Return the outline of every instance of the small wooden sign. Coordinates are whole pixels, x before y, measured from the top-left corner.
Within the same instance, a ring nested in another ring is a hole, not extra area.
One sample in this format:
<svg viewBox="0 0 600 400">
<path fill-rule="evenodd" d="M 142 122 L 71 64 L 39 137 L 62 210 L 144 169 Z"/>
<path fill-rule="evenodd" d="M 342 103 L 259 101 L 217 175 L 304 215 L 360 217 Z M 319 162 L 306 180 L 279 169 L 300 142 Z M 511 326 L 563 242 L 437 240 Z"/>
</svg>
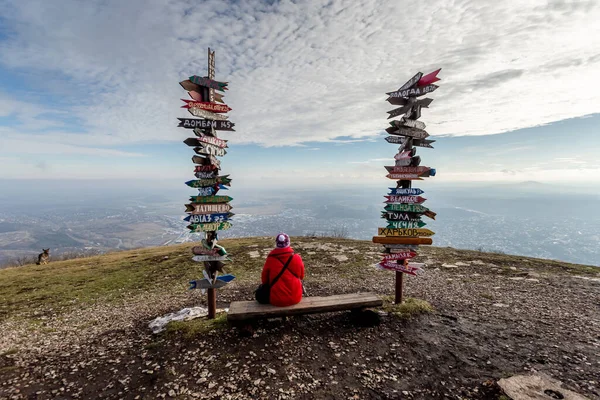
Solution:
<svg viewBox="0 0 600 400">
<path fill-rule="evenodd" d="M 227 256 L 223 256 L 203 255 L 197 255 L 192 257 L 192 260 L 196 262 L 217 261 L 232 261 Z"/>
<path fill-rule="evenodd" d="M 432 92 L 436 90 L 439 86 L 431 84 L 432 85 L 428 85 L 421 87 L 414 87 L 402 90 L 394 91 L 396 92 L 390 92 L 386 93 L 390 98 L 405 97 L 418 97 Z"/>
<path fill-rule="evenodd" d="M 205 278 L 201 280 L 195 280 L 189 281 L 190 286 L 188 290 L 197 289 L 218 289 L 223 287 L 227 285 L 229 282 L 224 281 L 217 278 L 218 279 L 214 281 L 214 283 L 209 280 Z"/>
<path fill-rule="evenodd" d="M 218 223 L 196 224 L 191 224 L 186 227 L 192 232 L 205 232 L 222 230 L 226 230 L 231 228 L 232 224 L 227 221 Z"/>
<path fill-rule="evenodd" d="M 391 173 L 386 175 L 387 178 L 394 180 L 420 180 L 422 179 L 419 174 L 398 173 Z M 408 165 L 411 163 L 409 162 L 403 164 Z"/>
<path fill-rule="evenodd" d="M 419 195 L 424 193 L 424 191 L 418 188 L 389 188 L 390 192 L 388 195 Z"/>
<path fill-rule="evenodd" d="M 209 78 L 201 77 L 195 75 L 188 78 L 191 82 L 196 84 L 202 86 L 210 88 L 221 91 L 228 90 L 227 86 L 228 82 L 221 82 L 210 79 Z"/>
<path fill-rule="evenodd" d="M 405 196 L 391 195 L 387 195 L 383 197 L 387 198 L 386 199 L 385 203 L 390 204 L 400 203 L 405 204 L 420 204 L 427 200 L 426 199 L 420 196 L 410 196 L 412 195 Z"/>
<path fill-rule="evenodd" d="M 432 245 L 432 238 L 418 238 L 404 237 L 378 236 L 374 236 L 372 239 L 373 243 L 388 245 Z"/>
<path fill-rule="evenodd" d="M 220 169 L 215 165 L 211 164 L 208 164 L 204 165 L 196 165 L 194 169 L 194 171 L 195 173 L 205 171 L 214 171 Z"/>
<path fill-rule="evenodd" d="M 409 228 L 421 228 L 427 225 L 424 222 L 419 220 L 420 221 L 388 221 L 387 229 L 388 228 L 406 229 Z"/>
<path fill-rule="evenodd" d="M 233 200 L 233 198 L 229 196 L 223 196 L 210 195 L 206 196 L 192 196 L 190 197 L 190 201 L 194 203 L 227 203 Z"/>
<path fill-rule="evenodd" d="M 426 128 L 426 124 L 420 121 L 408 119 L 403 117 L 399 120 L 390 121 L 390 125 L 392 126 L 399 127 L 411 127 L 423 130 Z"/>
<path fill-rule="evenodd" d="M 431 210 L 426 207 L 419 204 L 389 204 L 385 206 L 385 210 L 388 211 L 413 212 L 411 213 L 424 213 Z"/>
<path fill-rule="evenodd" d="M 225 104 L 221 104 L 209 102 L 197 102 L 192 100 L 184 99 L 180 99 L 186 103 L 183 107 L 182 105 L 181 108 L 191 109 L 192 108 L 197 108 L 211 112 L 216 113 L 226 113 L 232 109 Z"/>
<path fill-rule="evenodd" d="M 407 251 L 403 251 L 394 253 L 385 254 L 383 258 L 383 261 L 393 261 L 409 259 L 413 258 L 417 256 L 417 254 L 415 251 L 405 250 Z"/>
<path fill-rule="evenodd" d="M 228 147 L 227 142 L 227 140 L 220 139 L 216 137 L 212 136 L 206 136 L 204 132 L 200 129 L 195 127 L 194 132 L 197 136 L 198 143 L 199 142 L 206 143 L 217 146 L 221 148 L 226 148 Z"/>
<path fill-rule="evenodd" d="M 223 121 L 228 119 L 228 115 L 220 114 L 208 111 L 204 109 L 195 107 L 191 107 L 193 108 L 188 108 L 188 112 L 194 116 L 201 118 L 204 118 L 212 120 L 223 120 Z"/>
<path fill-rule="evenodd" d="M 422 72 L 419 72 L 409 80 L 398 89 L 398 91 L 400 91 L 408 89 L 416 85 L 419 81 L 422 78 L 423 74 Z"/>
<path fill-rule="evenodd" d="M 422 263 L 416 264 L 406 264 L 394 262 L 382 262 L 377 265 L 382 269 L 400 272 L 415 276 L 419 273 L 422 272 L 422 268 L 423 264 Z"/>
<path fill-rule="evenodd" d="M 424 166 L 412 167 L 403 167 L 389 166 L 385 166 L 388 172 L 393 173 L 407 173 L 420 174 L 427 173 L 432 168 Z"/>
<path fill-rule="evenodd" d="M 417 213 L 396 212 L 390 211 L 383 211 L 382 214 L 381 218 L 383 218 L 389 221 L 420 221 L 419 216 L 421 214 Z"/>
<path fill-rule="evenodd" d="M 196 155 L 192 157 L 192 162 L 196 164 L 205 165 L 211 164 L 216 166 L 218 170 L 220 167 L 220 160 L 219 160 L 212 156 L 203 157 L 198 155 Z"/>
<path fill-rule="evenodd" d="M 207 214 L 224 213 L 228 213 L 233 207 L 229 204 L 224 203 L 222 204 L 185 204 L 186 212 L 193 214 Z"/>
<path fill-rule="evenodd" d="M 196 147 L 195 146 L 194 150 L 196 154 L 204 155 L 223 156 L 227 154 L 227 151 L 223 148 L 206 143 L 203 143 Z"/>
<path fill-rule="evenodd" d="M 184 220 L 193 224 L 208 223 L 218 223 L 227 221 L 230 217 L 234 215 L 233 213 L 219 213 L 215 214 L 208 214 L 192 215 L 188 215 Z"/>
<path fill-rule="evenodd" d="M 223 175 L 225 176 L 220 176 L 216 178 L 210 179 L 203 179 L 191 180 L 184 183 L 191 187 L 195 188 L 211 186 L 221 184 L 226 186 L 230 186 L 231 180 L 228 176 L 230 175 Z"/>
<path fill-rule="evenodd" d="M 203 171 L 197 172 L 194 174 L 196 178 L 201 179 L 205 179 L 216 178 L 218 175 L 218 171 L 216 170 L 212 170 L 214 171 Z"/>
<path fill-rule="evenodd" d="M 427 237 L 432 236 L 436 233 L 428 229 L 407 228 L 403 229 L 399 228 L 400 229 L 392 228 L 378 228 L 378 235 L 389 236 L 414 237 Z"/>
<path fill-rule="evenodd" d="M 400 127 L 396 129 L 389 132 L 388 133 L 392 135 L 408 136 L 413 138 L 420 139 L 424 139 L 430 136 L 426 131 L 414 128 L 410 128 Z"/>
<path fill-rule="evenodd" d="M 426 86 L 436 82 L 440 80 L 440 78 L 437 78 L 437 74 L 440 72 L 441 68 L 438 69 L 426 75 L 422 76 L 419 80 L 417 84 L 418 87 Z"/>
<path fill-rule="evenodd" d="M 408 150 L 404 150 L 398 153 L 394 156 L 395 160 L 405 159 L 409 159 L 415 155 L 416 153 L 416 149 L 412 149 Z"/>
<path fill-rule="evenodd" d="M 215 186 L 197 188 L 199 193 L 198 196 L 190 196 L 193 197 L 201 197 L 212 196 L 216 194 L 219 190 L 224 189 L 222 188 L 227 189 L 226 187 L 221 187 L 221 185 L 213 185 Z M 203 178 L 198 178 L 201 179 L 205 179 Z M 189 200 L 192 201 L 194 200 Z"/>
<path fill-rule="evenodd" d="M 201 119 L 189 118 L 178 118 L 179 122 L 180 120 L 178 127 L 183 127 L 189 129 L 199 128 L 203 129 L 210 128 L 217 130 L 221 130 L 234 131 L 233 127 L 236 125 L 230 121 L 222 121 Z"/>
<path fill-rule="evenodd" d="M 420 162 L 421 161 L 420 156 L 413 156 L 415 157 L 400 159 L 395 161 L 395 166 L 399 167 L 414 166 L 419 166 Z M 421 178 L 417 178 L 415 179 L 419 179 Z"/>
</svg>

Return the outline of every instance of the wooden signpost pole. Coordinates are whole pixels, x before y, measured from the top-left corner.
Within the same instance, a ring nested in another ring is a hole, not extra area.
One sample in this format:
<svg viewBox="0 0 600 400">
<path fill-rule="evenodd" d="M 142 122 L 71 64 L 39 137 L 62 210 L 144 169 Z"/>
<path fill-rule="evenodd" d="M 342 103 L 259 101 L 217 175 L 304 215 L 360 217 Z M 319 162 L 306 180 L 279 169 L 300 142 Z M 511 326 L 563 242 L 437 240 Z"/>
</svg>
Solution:
<svg viewBox="0 0 600 400">
<path fill-rule="evenodd" d="M 229 220 L 234 214 L 229 212 L 232 208 L 228 203 L 233 199 L 228 196 L 217 195 L 217 191 L 228 189 L 231 183 L 230 175 L 220 175 L 221 163 L 218 158 L 226 155 L 227 141 L 217 137 L 217 131 L 234 131 L 233 125 L 225 114 L 232 109 L 224 104 L 218 104 L 214 101 L 223 102 L 223 94 L 216 95 L 215 90 L 223 91 L 228 90 L 226 82 L 215 81 L 215 52 L 208 48 L 208 76 L 193 75 L 179 84 L 188 91 L 193 100 L 183 100 L 191 114 L 202 119 L 190 118 L 179 118 L 179 127 L 194 130 L 195 138 L 188 138 L 183 142 L 187 145 L 193 147 L 196 154 L 191 158 L 195 165 L 194 172 L 197 179 L 186 182 L 188 186 L 198 189 L 198 194 L 190 197 L 191 203 L 185 205 L 188 216 L 184 219 L 191 223 L 187 226 L 191 234 L 203 233 L 205 238 L 201 240 L 201 245 L 192 247 L 193 261 L 204 263 L 204 279 L 190 281 L 190 289 L 207 290 L 208 319 L 216 318 L 217 294 L 216 290 L 226 285 L 236 277 L 230 274 L 223 274 L 223 261 L 230 261 L 224 248 L 218 244 L 218 231 L 228 229 L 232 226 Z"/>
<path fill-rule="evenodd" d="M 378 236 L 373 237 L 373 242 L 384 244 L 384 258 L 377 266 L 382 269 L 395 271 L 395 304 L 403 303 L 403 278 L 405 274 L 416 275 L 422 272 L 421 264 L 409 264 L 409 259 L 417 255 L 418 244 L 432 244 L 432 240 L 426 237 L 435 234 L 430 229 L 420 229 L 426 224 L 419 219 L 423 215 L 435 219 L 435 213 L 420 204 L 427 200 L 419 196 L 423 191 L 419 188 L 412 188 L 412 181 L 436 175 L 435 169 L 420 165 L 421 159 L 416 154 L 416 146 L 432 148 L 430 140 L 424 140 L 430 135 L 424 130 L 426 125 L 418 120 L 421 115 L 421 108 L 427 108 L 433 100 L 429 98 L 418 100 L 416 98 L 432 92 L 439 86 L 431 84 L 440 80 L 436 77 L 439 69 L 425 76 L 420 72 L 394 92 L 386 93 L 391 97 L 387 99 L 390 103 L 401 107 L 389 112 L 389 118 L 403 115 L 400 120 L 392 121 L 386 130 L 391 136 L 386 138 L 387 143 L 400 144 L 395 160 L 395 165 L 384 167 L 389 171 L 388 178 L 397 180 L 397 185 L 386 197 L 385 211 L 382 216 L 388 223 L 387 228 L 378 228 Z"/>
<path fill-rule="evenodd" d="M 207 296 L 208 312 L 208 319 L 214 319 L 216 316 L 216 288 L 209 288 Z M 210 50 L 208 47 L 208 79 L 215 79 L 215 52 Z M 209 97 L 209 102 L 214 103 L 214 89 L 208 87 Z M 216 231 L 215 234 L 216 237 Z"/>
</svg>

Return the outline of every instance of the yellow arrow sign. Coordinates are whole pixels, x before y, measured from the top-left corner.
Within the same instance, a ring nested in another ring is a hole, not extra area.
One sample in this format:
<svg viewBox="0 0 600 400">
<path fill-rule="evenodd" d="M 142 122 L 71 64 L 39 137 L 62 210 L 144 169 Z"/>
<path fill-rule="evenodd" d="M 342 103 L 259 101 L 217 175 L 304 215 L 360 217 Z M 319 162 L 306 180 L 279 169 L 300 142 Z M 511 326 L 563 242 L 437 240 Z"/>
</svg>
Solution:
<svg viewBox="0 0 600 400">
<path fill-rule="evenodd" d="M 378 228 L 378 235 L 387 236 L 410 237 L 420 237 L 422 236 L 427 237 L 432 236 L 436 233 L 428 229 L 407 228 L 401 229 L 403 228 Z"/>
</svg>

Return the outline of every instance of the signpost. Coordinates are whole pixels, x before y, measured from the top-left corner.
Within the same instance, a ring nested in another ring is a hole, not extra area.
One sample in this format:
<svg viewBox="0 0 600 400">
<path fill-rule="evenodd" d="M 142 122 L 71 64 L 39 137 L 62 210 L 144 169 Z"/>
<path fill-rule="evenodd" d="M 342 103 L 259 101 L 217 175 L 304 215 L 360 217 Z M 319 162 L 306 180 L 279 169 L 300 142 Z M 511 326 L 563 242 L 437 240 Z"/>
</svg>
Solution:
<svg viewBox="0 0 600 400">
<path fill-rule="evenodd" d="M 435 220 L 436 213 L 421 205 L 426 199 L 420 196 L 424 190 L 411 187 L 411 182 L 435 175 L 436 169 L 420 165 L 421 157 L 416 155 L 416 147 L 433 148 L 431 144 L 435 140 L 425 140 L 430 135 L 425 131 L 426 125 L 419 120 L 422 108 L 428 108 L 433 100 L 429 98 L 417 99 L 436 90 L 439 86 L 432 84 L 440 80 L 437 76 L 440 69 L 425 75 L 420 71 L 396 91 L 387 93 L 387 102 L 401 107 L 388 112 L 390 118 L 403 115 L 399 120 L 392 121 L 386 131 L 391 135 L 384 139 L 389 143 L 400 145 L 393 166 L 386 166 L 388 173 L 387 178 L 397 180 L 396 188 L 391 188 L 386 198 L 384 210 L 381 215 L 387 222 L 387 226 L 378 228 L 378 236 L 373 236 L 373 243 L 384 244 L 383 259 L 376 267 L 395 272 L 395 303 L 401 303 L 403 298 L 403 274 L 416 275 L 422 272 L 424 264 L 408 263 L 409 259 L 417 256 L 418 245 L 431 245 L 433 231 L 423 228 L 426 224 L 419 218 L 424 215 Z"/>
<path fill-rule="evenodd" d="M 202 233 L 201 246 L 197 245 L 192 248 L 193 260 L 204 264 L 204 279 L 190 281 L 190 289 L 208 289 L 208 319 L 214 319 L 216 314 L 216 289 L 223 287 L 234 279 L 233 275 L 218 275 L 223 272 L 224 261 L 230 261 L 224 248 L 218 244 L 218 232 L 232 227 L 230 219 L 235 215 L 229 211 L 233 208 L 229 203 L 233 199 L 229 196 L 216 196 L 217 191 L 226 189 L 232 184 L 229 175 L 220 175 L 221 163 L 218 158 L 226 155 L 227 141 L 217 137 L 217 131 L 234 131 L 234 125 L 225 114 L 232 110 L 223 101 L 223 95 L 214 91 L 228 91 L 228 82 L 215 81 L 215 52 L 208 48 L 208 76 L 193 75 L 179 83 L 187 91 L 192 100 L 180 99 L 186 103 L 182 108 L 187 108 L 192 115 L 200 118 L 178 118 L 180 127 L 194 130 L 195 137 L 188 138 L 183 142 L 188 146 L 193 147 L 196 154 L 192 158 L 196 179 L 185 182 L 189 186 L 198 189 L 198 195 L 190 197 L 191 203 L 185 205 L 187 215 L 184 220 L 190 223 L 187 227 L 192 235 Z"/>
</svg>

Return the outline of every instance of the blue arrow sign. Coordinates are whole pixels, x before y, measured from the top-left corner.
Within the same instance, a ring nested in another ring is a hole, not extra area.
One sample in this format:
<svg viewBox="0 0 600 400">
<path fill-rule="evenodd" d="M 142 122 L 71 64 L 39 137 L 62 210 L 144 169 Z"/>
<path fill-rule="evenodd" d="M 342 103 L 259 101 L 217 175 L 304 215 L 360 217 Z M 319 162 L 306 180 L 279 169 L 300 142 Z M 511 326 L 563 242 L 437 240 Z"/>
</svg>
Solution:
<svg viewBox="0 0 600 400">
<path fill-rule="evenodd" d="M 225 282 L 229 282 L 236 278 L 235 277 L 235 276 L 230 274 L 227 274 L 219 276 L 218 275 L 217 279 Z"/>
<path fill-rule="evenodd" d="M 217 213 L 215 214 L 192 215 L 188 215 L 184 220 L 194 224 L 203 223 L 223 222 L 228 220 L 231 215 L 234 215 L 230 213 Z"/>
<path fill-rule="evenodd" d="M 412 195 L 417 196 L 424 193 L 425 192 L 418 188 L 389 188 L 391 192 L 387 195 Z"/>
</svg>

